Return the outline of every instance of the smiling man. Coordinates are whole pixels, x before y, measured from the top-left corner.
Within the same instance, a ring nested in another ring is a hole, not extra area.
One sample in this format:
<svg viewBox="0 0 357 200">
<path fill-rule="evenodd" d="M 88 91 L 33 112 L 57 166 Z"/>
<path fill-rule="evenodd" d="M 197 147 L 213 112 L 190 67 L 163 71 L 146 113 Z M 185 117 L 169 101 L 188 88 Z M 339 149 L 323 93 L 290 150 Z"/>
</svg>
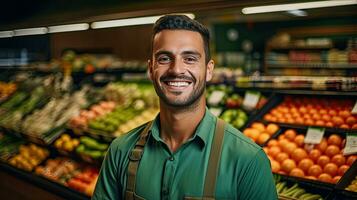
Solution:
<svg viewBox="0 0 357 200">
<path fill-rule="evenodd" d="M 210 58 L 209 47 L 209 32 L 203 25 L 185 16 L 179 15 L 168 15 L 159 19 L 154 25 L 152 43 L 152 56 L 148 63 L 149 76 L 153 83 L 157 94 L 160 98 L 160 113 L 153 121 L 143 125 L 116 139 L 112 142 L 102 166 L 93 199 L 143 199 L 152 200 L 165 199 L 169 200 L 190 199 L 236 199 L 269 200 L 278 199 L 270 167 L 269 161 L 261 148 L 230 125 L 218 119 L 206 108 L 205 93 L 206 82 L 211 80 L 215 62 Z"/>
</svg>

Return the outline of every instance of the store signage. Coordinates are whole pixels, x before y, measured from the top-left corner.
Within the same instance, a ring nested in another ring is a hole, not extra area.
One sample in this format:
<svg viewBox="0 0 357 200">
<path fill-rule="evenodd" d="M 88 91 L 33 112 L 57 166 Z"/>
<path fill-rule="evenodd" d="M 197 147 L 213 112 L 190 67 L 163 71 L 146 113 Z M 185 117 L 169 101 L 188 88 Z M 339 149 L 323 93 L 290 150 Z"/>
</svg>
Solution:
<svg viewBox="0 0 357 200">
<path fill-rule="evenodd" d="M 318 144 L 322 141 L 325 130 L 324 128 L 310 127 L 309 127 L 307 131 L 307 133 L 304 140 L 304 143 L 313 144 Z"/>
<path fill-rule="evenodd" d="M 247 109 L 254 109 L 258 103 L 260 98 L 260 92 L 252 91 L 247 91 L 245 94 L 245 96 L 243 102 L 243 107 L 245 107 Z"/>
<path fill-rule="evenodd" d="M 213 91 L 210 96 L 208 100 L 208 104 L 210 105 L 214 105 L 213 106 L 220 104 L 219 103 L 223 98 L 225 94 L 223 91 L 220 91 L 216 90 L 218 91 Z"/>
<path fill-rule="evenodd" d="M 351 112 L 353 114 L 357 114 L 357 99 L 356 102 Z"/>
<path fill-rule="evenodd" d="M 357 153 L 357 133 L 347 133 L 346 140 L 346 144 L 344 149 L 343 152 L 344 155 L 348 155 Z"/>
</svg>

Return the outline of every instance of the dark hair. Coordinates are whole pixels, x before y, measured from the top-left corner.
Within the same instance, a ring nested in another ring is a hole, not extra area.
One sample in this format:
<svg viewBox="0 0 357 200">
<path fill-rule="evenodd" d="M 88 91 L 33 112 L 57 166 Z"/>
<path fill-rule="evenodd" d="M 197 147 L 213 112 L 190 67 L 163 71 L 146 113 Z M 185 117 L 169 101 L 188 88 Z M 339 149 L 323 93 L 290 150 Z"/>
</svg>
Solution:
<svg viewBox="0 0 357 200">
<path fill-rule="evenodd" d="M 197 32 L 201 34 L 204 43 L 205 59 L 206 64 L 208 63 L 211 58 L 210 54 L 209 43 L 210 36 L 209 32 L 207 28 L 197 21 L 190 18 L 184 15 L 165 15 L 157 20 L 153 27 L 152 44 L 152 49 L 153 47 L 153 40 L 155 35 L 163 30 L 187 30 Z"/>
</svg>

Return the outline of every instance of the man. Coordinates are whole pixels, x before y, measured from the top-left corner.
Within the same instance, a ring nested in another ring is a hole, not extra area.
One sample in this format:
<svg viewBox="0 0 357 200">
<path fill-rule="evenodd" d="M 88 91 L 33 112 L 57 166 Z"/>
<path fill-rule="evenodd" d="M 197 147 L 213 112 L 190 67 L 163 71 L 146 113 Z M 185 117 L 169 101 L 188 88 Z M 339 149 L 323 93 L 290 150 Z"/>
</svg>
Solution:
<svg viewBox="0 0 357 200">
<path fill-rule="evenodd" d="M 172 200 L 185 199 L 242 199 L 263 200 L 278 199 L 270 167 L 269 161 L 261 148 L 230 125 L 226 124 L 214 117 L 206 107 L 205 94 L 205 88 L 206 82 L 211 80 L 214 66 L 214 62 L 210 59 L 209 46 L 209 32 L 203 25 L 185 16 L 177 15 L 169 15 L 161 18 L 154 24 L 152 43 L 152 57 L 148 64 L 150 78 L 160 99 L 160 113 L 151 123 L 143 125 L 114 140 L 110 147 L 104 160 L 93 198 L 94 199 L 145 199 L 149 200 L 168 199 Z"/>
</svg>

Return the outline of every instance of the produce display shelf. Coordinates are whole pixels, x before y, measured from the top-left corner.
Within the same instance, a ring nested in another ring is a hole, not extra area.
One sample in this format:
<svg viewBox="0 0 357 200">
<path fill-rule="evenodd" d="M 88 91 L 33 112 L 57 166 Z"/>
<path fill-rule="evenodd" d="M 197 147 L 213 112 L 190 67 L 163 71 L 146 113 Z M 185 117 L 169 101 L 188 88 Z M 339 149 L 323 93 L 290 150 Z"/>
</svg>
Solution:
<svg viewBox="0 0 357 200">
<path fill-rule="evenodd" d="M 287 69 L 292 68 L 296 69 L 295 68 L 301 69 L 304 68 L 308 69 L 312 68 L 331 69 L 337 70 L 344 69 L 351 69 L 356 70 L 357 68 L 357 64 L 355 63 L 322 63 L 302 62 L 296 62 L 282 63 L 278 63 L 268 62 L 267 65 L 270 68 L 282 68 Z"/>
<path fill-rule="evenodd" d="M 34 173 L 26 172 L 24 171 L 13 167 L 5 163 L 1 162 L 0 163 L 0 170 L 13 175 L 19 178 L 28 182 L 29 184 L 38 186 L 38 187 L 42 188 L 47 191 L 51 192 L 66 199 L 77 200 L 88 200 L 91 198 L 83 194 L 72 189 L 57 183 L 51 181 L 47 179 L 33 174 Z"/>
</svg>

